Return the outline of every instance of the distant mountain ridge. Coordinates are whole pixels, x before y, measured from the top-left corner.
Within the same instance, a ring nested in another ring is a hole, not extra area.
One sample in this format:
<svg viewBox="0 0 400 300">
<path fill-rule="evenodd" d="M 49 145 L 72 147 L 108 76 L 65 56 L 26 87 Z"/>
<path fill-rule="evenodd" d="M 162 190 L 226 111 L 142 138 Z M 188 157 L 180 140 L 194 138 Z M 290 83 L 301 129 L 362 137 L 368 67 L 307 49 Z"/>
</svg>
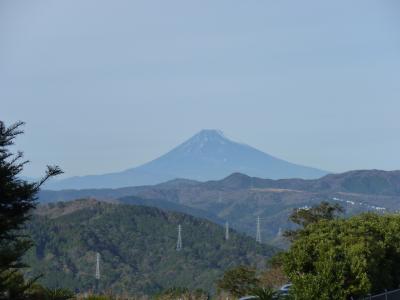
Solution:
<svg viewBox="0 0 400 300">
<path fill-rule="evenodd" d="M 301 179 L 283 179 L 275 180 L 252 177 L 239 173 L 234 173 L 220 180 L 201 182 L 180 179 L 150 186 L 143 186 L 114 189 L 96 189 L 53 191 L 42 190 L 39 195 L 40 202 L 65 201 L 80 198 L 92 197 L 101 200 L 115 199 L 122 202 L 157 207 L 171 211 L 183 212 L 221 224 L 221 220 L 227 220 L 236 229 L 251 235 L 255 235 L 255 218 L 261 215 L 263 222 L 263 236 L 270 240 L 276 237 L 280 228 L 287 229 L 290 224 L 287 220 L 290 212 L 295 208 L 312 206 L 322 201 L 334 201 L 344 206 L 349 214 L 372 210 L 376 212 L 386 211 L 391 212 L 400 210 L 400 171 L 358 170 L 337 174 L 330 174 L 318 179 L 305 180 Z"/>
<path fill-rule="evenodd" d="M 203 181 L 223 178 L 235 172 L 239 172 L 259 177 L 275 179 L 286 178 L 302 178 L 306 179 L 317 178 L 327 174 L 327 172 L 314 168 L 294 164 L 272 156 L 247 145 L 235 142 L 225 137 L 221 131 L 213 130 L 202 130 L 191 138 L 162 156 L 138 167 L 119 172 L 100 175 L 93 175 L 67 178 L 63 180 L 49 182 L 45 188 L 58 190 L 63 189 L 110 188 L 155 184 L 178 178 L 183 178 Z"/>
<path fill-rule="evenodd" d="M 255 188 L 273 188 L 325 193 L 332 192 L 341 192 L 361 194 L 389 196 L 400 196 L 400 170 L 391 171 L 375 170 L 355 170 L 342 173 L 333 174 L 329 174 L 317 179 L 280 179 L 276 180 L 253 177 L 240 173 L 233 173 L 226 177 L 220 180 L 212 180 L 203 182 L 183 179 L 176 179 L 154 185 L 144 186 L 138 186 L 119 188 L 114 189 L 110 188 L 88 189 L 69 189 L 57 191 L 43 189 L 39 194 L 39 198 L 41 203 L 73 200 L 75 199 L 89 197 L 100 199 L 115 199 L 139 194 L 145 191 L 154 190 L 170 190 L 186 188 L 199 188 L 212 190 L 216 189 L 227 190 L 237 190 Z"/>
<path fill-rule="evenodd" d="M 326 192 L 338 192 L 362 194 L 394 196 L 400 196 L 400 171 L 366 170 L 356 170 L 343 173 L 333 174 L 329 174 L 318 179 L 307 180 L 303 179 L 283 179 L 275 180 L 252 177 L 239 173 L 235 173 L 219 181 L 210 181 L 203 183 L 211 188 L 214 186 L 223 187 L 230 189 L 257 188 L 277 188 L 321 193 Z"/>
</svg>

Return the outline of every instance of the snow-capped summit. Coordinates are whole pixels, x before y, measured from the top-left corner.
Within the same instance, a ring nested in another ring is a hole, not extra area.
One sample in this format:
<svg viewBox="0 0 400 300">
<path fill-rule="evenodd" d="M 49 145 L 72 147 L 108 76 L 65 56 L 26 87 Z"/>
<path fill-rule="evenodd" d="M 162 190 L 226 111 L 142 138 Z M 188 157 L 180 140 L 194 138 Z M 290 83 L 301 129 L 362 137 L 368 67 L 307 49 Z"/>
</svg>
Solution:
<svg viewBox="0 0 400 300">
<path fill-rule="evenodd" d="M 186 141 L 162 156 L 141 166 L 116 173 L 78 177 L 73 177 L 49 184 L 47 188 L 59 189 L 74 188 L 78 189 L 85 188 L 113 188 L 129 186 L 154 184 L 177 178 L 184 178 L 204 181 L 224 178 L 233 173 L 238 172 L 253 176 L 276 179 L 285 178 L 317 178 L 326 174 L 324 171 L 291 163 L 274 157 L 250 146 L 232 141 L 225 136 L 222 131 L 209 129 L 202 130 Z"/>
<path fill-rule="evenodd" d="M 180 145 L 180 148 L 189 153 L 191 152 L 200 151 L 206 147 L 214 146 L 223 145 L 230 142 L 230 140 L 226 138 L 223 132 L 219 130 L 206 129 L 199 132 L 187 141 Z"/>
</svg>

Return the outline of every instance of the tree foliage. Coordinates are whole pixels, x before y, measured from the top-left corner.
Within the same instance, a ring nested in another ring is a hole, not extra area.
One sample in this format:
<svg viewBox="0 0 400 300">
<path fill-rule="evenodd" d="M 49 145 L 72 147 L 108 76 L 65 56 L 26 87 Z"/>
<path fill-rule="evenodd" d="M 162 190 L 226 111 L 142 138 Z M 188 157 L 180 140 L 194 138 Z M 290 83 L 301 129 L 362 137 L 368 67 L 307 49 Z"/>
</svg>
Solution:
<svg viewBox="0 0 400 300">
<path fill-rule="evenodd" d="M 278 288 L 287 283 L 288 279 L 283 270 L 283 269 L 282 265 L 274 265 L 270 266 L 264 271 L 260 274 L 260 281 L 262 285 L 263 286 L 269 288 Z"/>
<path fill-rule="evenodd" d="M 337 218 L 340 214 L 344 213 L 343 207 L 338 204 L 332 204 L 328 202 L 324 201 L 319 204 L 307 209 L 305 208 L 295 209 L 289 217 L 288 219 L 300 227 L 296 230 L 289 230 L 284 233 L 284 236 L 293 241 L 301 230 L 311 224 L 317 223 L 323 220 L 332 220 Z"/>
<path fill-rule="evenodd" d="M 207 292 L 201 289 L 197 289 L 193 291 L 186 288 L 177 287 L 173 287 L 166 290 L 156 295 L 155 298 L 157 300 L 173 300 L 177 299 L 188 300 L 208 300 L 209 296 Z"/>
<path fill-rule="evenodd" d="M 77 200 L 64 203 L 60 202 L 39 207 L 36 214 L 28 224 L 27 230 L 32 236 L 36 245 L 26 255 L 26 260 L 32 268 L 32 277 L 39 273 L 45 274 L 39 280 L 43 285 L 54 288 L 60 286 L 81 291 L 86 291 L 94 286 L 95 252 L 101 253 L 101 280 L 99 284 L 100 290 L 111 289 L 116 293 L 143 294 L 152 295 L 173 286 L 186 287 L 193 291 L 199 288 L 212 292 L 215 287 L 215 281 L 222 276 L 224 270 L 232 266 L 245 264 L 252 265 L 273 255 L 277 250 L 265 244 L 254 246 L 254 239 L 232 230 L 228 241 L 224 241 L 224 230 L 219 225 L 181 213 L 169 212 L 150 207 L 109 203 L 92 200 Z M 182 224 L 183 251 L 176 251 L 177 231 L 178 224 Z"/>
<path fill-rule="evenodd" d="M 68 300 L 75 299 L 75 294 L 71 291 L 67 289 L 62 288 L 50 289 L 42 286 L 38 284 L 34 284 L 28 291 L 29 297 L 30 300 Z"/>
<path fill-rule="evenodd" d="M 253 288 L 252 294 L 258 298 L 258 300 L 269 300 L 278 299 L 279 295 L 277 291 L 276 291 L 270 287 L 258 287 L 254 289 Z"/>
<path fill-rule="evenodd" d="M 259 280 L 256 275 L 256 270 L 253 268 L 245 266 L 240 266 L 227 271 L 224 273 L 223 278 L 219 280 L 217 284 L 219 289 L 229 292 L 232 296 L 239 297 L 244 296 L 252 293 L 259 285 Z"/>
<path fill-rule="evenodd" d="M 8 127 L 0 120 L 0 296 L 9 293 L 10 288 L 14 292 L 22 295 L 24 290 L 28 289 L 30 285 L 24 282 L 23 278 L 19 275 L 18 271 L 25 266 L 22 262 L 22 256 L 32 245 L 30 238 L 22 233 L 21 230 L 25 222 L 29 219 L 31 210 L 35 208 L 36 204 L 36 195 L 41 185 L 50 177 L 60 174 L 61 170 L 57 167 L 48 166 L 45 176 L 39 182 L 30 182 L 20 179 L 20 174 L 24 166 L 28 161 L 23 160 L 23 152 L 12 153 L 9 148 L 13 145 L 16 137 L 24 132 L 20 129 L 24 122 L 18 122 Z"/>
<path fill-rule="evenodd" d="M 298 300 L 317 299 L 348 299 L 352 296 L 356 297 L 386 289 L 398 288 L 400 284 L 400 215 L 378 215 L 369 213 L 345 219 L 321 220 L 316 223 L 310 223 L 303 230 L 299 231 L 290 249 L 283 257 L 283 265 L 286 273 L 293 284 L 292 291 Z"/>
</svg>

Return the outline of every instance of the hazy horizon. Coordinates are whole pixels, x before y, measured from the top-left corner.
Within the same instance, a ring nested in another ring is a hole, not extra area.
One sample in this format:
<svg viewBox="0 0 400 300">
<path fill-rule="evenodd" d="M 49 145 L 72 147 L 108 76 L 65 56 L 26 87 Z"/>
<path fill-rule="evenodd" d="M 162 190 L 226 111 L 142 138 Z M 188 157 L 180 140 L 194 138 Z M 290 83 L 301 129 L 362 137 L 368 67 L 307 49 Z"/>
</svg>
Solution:
<svg viewBox="0 0 400 300">
<path fill-rule="evenodd" d="M 155 159 L 205 128 L 222 130 L 230 139 L 247 144 L 271 155 L 294 163 L 336 172 L 358 169 L 400 169 L 400 148 L 398 115 L 400 108 L 398 79 L 400 74 L 400 5 L 395 1 L 337 1 L 328 3 L 319 1 L 256 1 L 252 2 L 212 1 L 195 2 L 171 1 L 36 1 L 32 2 L 8 0 L 0 2 L 0 119 L 10 124 L 18 120 L 26 121 L 25 135 L 17 139 L 16 149 L 21 149 L 31 162 L 26 168 L 25 176 L 38 177 L 43 173 L 46 164 L 58 164 L 64 169 L 66 177 L 114 172 L 134 167 Z"/>
</svg>

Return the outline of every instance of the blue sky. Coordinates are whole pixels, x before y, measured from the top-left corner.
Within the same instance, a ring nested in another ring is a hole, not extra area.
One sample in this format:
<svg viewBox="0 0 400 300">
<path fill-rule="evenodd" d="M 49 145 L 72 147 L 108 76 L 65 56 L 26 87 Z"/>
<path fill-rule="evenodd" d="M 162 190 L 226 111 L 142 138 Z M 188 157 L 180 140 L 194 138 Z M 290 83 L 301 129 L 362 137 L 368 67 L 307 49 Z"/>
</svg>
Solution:
<svg viewBox="0 0 400 300">
<path fill-rule="evenodd" d="M 18 140 L 18 149 L 24 150 L 31 163 L 26 170 L 27 176 L 39 176 L 47 163 L 61 164 L 68 176 L 112 172 L 139 165 L 162 154 L 204 128 L 220 129 L 233 139 L 244 142 L 283 159 L 336 172 L 354 169 L 400 169 L 400 83 L 400 4 L 395 0 L 278 1 L 188 0 L 102 1 L 97 0 L 41 1 L 2 0 L 0 4 L 0 118 L 8 123 L 18 120 L 26 121 L 25 135 Z"/>
</svg>

